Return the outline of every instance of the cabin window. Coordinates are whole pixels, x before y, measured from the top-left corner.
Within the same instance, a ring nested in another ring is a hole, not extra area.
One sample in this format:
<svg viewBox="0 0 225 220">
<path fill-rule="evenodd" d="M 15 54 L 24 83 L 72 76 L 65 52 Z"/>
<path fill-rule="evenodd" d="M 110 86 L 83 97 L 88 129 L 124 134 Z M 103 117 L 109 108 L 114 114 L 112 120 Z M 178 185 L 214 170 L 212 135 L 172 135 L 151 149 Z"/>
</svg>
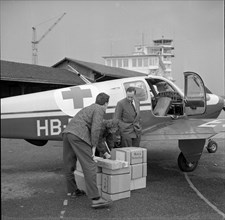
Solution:
<svg viewBox="0 0 225 220">
<path fill-rule="evenodd" d="M 136 91 L 136 97 L 139 101 L 143 101 L 147 100 L 148 96 L 147 94 L 147 90 L 145 85 L 143 81 L 131 81 L 133 82 L 128 82 L 124 83 L 125 90 L 129 87 L 135 87 Z"/>
<path fill-rule="evenodd" d="M 187 87 L 187 96 L 190 98 L 200 97 L 204 97 L 204 87 L 202 86 L 202 82 L 197 78 L 193 76 L 190 76 L 189 79 Z"/>
</svg>

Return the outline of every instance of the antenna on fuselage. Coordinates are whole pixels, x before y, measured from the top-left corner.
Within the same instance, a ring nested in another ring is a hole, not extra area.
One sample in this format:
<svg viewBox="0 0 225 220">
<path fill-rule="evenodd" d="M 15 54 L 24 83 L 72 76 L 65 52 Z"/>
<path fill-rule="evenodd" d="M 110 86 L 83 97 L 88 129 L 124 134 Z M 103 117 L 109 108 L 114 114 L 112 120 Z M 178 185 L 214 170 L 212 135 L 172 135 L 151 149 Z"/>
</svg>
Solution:
<svg viewBox="0 0 225 220">
<path fill-rule="evenodd" d="M 69 65 L 66 65 L 70 68 L 69 72 L 70 70 L 75 73 L 87 84 L 91 84 L 91 83 L 86 77 L 79 73 L 76 69 Z"/>
</svg>

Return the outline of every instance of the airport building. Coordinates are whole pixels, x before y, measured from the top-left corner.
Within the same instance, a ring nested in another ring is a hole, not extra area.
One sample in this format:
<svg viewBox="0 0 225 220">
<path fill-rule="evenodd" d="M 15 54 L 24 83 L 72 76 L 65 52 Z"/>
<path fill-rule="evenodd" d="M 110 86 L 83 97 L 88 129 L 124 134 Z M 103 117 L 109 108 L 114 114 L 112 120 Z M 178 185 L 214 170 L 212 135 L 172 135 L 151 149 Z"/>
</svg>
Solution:
<svg viewBox="0 0 225 220">
<path fill-rule="evenodd" d="M 149 74 L 154 75 L 159 75 L 167 78 L 173 81 L 172 72 L 172 58 L 175 56 L 172 52 L 174 48 L 173 45 L 173 40 L 167 39 L 161 38 L 163 39 L 153 40 L 153 46 L 137 45 L 134 47 L 134 51 L 132 55 L 119 55 L 105 56 L 103 57 L 105 61 L 105 65 L 113 67 L 117 67 L 140 72 L 149 75 Z"/>
<path fill-rule="evenodd" d="M 64 59 L 60 61 L 53 65 L 54 68 L 57 68 L 71 70 L 70 66 L 71 67 L 76 71 L 81 74 L 85 76 L 89 81 L 94 82 L 99 82 L 103 81 L 116 79 L 120 78 L 133 77 L 138 76 L 142 76 L 145 74 L 136 71 L 124 69 L 123 68 L 111 67 L 105 65 L 89 62 L 81 61 L 73 59 L 68 58 L 64 58 Z"/>
</svg>

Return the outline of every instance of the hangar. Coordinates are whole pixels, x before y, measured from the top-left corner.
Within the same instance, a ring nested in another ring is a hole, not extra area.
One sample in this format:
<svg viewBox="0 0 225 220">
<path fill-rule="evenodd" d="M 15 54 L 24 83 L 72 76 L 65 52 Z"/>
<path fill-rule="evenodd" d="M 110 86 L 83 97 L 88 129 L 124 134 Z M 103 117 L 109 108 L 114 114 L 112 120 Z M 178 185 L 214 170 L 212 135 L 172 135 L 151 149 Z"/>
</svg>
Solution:
<svg viewBox="0 0 225 220">
<path fill-rule="evenodd" d="M 13 62 L 5 61 L 1 60 L 1 98 L 37 92 L 49 90 L 74 85 L 79 85 L 85 83 L 78 76 L 67 70 L 60 69 L 49 67 Z"/>
<path fill-rule="evenodd" d="M 42 66 L 38 65 L 21 63 L 1 60 L 1 98 L 24 94 L 26 94 L 43 91 L 71 86 L 85 84 L 85 83 L 76 73 L 72 72 L 68 66 L 69 65 L 77 71 L 86 77 L 89 81 L 93 82 L 97 82 L 114 79 L 135 76 L 140 76 L 144 75 L 143 73 L 132 71 L 114 67 L 110 67 L 103 65 L 95 63 L 81 61 L 68 58 L 65 58 L 55 64 L 51 67 Z"/>
</svg>

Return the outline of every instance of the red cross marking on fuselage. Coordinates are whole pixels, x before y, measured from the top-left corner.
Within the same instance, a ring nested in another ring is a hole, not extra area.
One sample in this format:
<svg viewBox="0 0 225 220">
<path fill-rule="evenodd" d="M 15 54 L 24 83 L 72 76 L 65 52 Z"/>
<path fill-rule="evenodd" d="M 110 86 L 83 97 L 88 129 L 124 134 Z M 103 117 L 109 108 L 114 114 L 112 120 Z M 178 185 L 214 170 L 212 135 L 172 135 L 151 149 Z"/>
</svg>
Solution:
<svg viewBox="0 0 225 220">
<path fill-rule="evenodd" d="M 73 87 L 69 90 L 71 91 L 63 91 L 62 94 L 63 99 L 73 99 L 74 110 L 75 109 L 82 108 L 84 107 L 83 98 L 92 97 L 92 94 L 90 89 L 85 89 L 81 90 L 80 87 Z"/>
</svg>

